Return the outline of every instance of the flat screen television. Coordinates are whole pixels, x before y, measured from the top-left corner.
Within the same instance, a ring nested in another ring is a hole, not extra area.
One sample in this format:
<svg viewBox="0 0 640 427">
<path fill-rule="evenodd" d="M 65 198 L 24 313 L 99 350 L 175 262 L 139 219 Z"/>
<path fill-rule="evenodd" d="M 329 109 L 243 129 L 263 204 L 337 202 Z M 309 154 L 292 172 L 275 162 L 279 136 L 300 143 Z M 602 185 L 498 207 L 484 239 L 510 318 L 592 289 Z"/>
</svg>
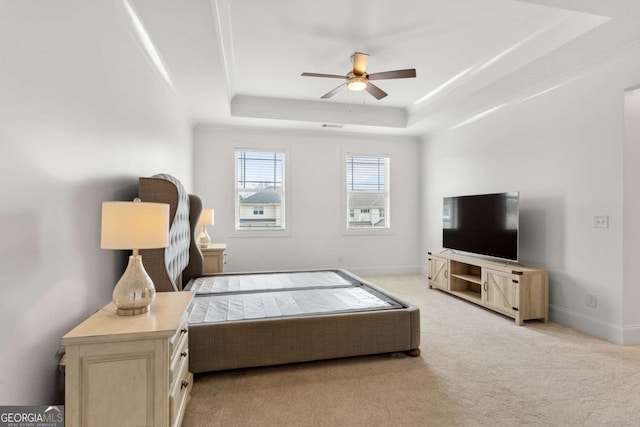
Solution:
<svg viewBox="0 0 640 427">
<path fill-rule="evenodd" d="M 519 192 L 506 192 L 502 193 L 473 195 L 450 197 L 445 197 L 443 201 L 443 247 L 447 249 L 456 250 L 514 261 L 518 261 L 519 235 Z"/>
</svg>

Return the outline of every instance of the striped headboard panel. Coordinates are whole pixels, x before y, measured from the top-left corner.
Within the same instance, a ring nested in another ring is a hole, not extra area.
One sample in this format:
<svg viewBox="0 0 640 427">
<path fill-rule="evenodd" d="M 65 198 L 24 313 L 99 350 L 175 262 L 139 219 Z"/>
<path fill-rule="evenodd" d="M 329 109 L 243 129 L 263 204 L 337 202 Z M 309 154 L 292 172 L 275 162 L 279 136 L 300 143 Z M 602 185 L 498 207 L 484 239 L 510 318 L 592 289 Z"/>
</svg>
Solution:
<svg viewBox="0 0 640 427">
<path fill-rule="evenodd" d="M 190 211 L 189 216 L 191 235 L 189 254 L 189 265 L 183 270 L 182 277 L 182 282 L 184 286 L 193 278 L 201 277 L 203 274 L 203 256 L 194 236 L 198 236 L 198 231 L 196 230 L 199 218 L 202 211 L 202 200 L 197 196 L 190 193 L 189 198 Z"/>
</svg>

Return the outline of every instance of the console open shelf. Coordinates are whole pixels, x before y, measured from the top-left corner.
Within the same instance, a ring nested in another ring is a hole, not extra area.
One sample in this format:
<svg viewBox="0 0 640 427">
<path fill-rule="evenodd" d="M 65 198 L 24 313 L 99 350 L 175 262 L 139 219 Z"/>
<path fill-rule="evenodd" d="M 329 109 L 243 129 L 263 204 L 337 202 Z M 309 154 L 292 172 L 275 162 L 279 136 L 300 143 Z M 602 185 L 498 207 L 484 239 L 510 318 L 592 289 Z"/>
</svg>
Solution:
<svg viewBox="0 0 640 427">
<path fill-rule="evenodd" d="M 481 276 L 477 276 L 468 274 L 453 274 L 450 276 L 457 278 L 461 279 L 461 280 L 470 282 L 478 284 L 481 284 Z"/>
</svg>

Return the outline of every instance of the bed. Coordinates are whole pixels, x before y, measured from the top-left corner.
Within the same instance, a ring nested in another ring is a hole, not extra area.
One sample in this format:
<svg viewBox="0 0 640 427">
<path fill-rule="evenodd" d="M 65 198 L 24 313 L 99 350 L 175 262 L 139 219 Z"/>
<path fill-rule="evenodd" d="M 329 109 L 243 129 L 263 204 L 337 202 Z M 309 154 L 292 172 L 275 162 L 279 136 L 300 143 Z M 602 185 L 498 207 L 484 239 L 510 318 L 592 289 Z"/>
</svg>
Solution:
<svg viewBox="0 0 640 427">
<path fill-rule="evenodd" d="M 179 180 L 169 174 L 139 178 L 139 197 L 144 201 L 170 204 L 170 221 L 169 244 L 167 248 L 141 250 L 145 267 L 159 292 L 194 291 L 195 296 L 189 310 L 189 356 L 190 370 L 195 373 L 239 368 L 265 366 L 381 353 L 404 352 L 413 356 L 419 355 L 420 333 L 420 314 L 418 308 L 389 294 L 385 291 L 349 272 L 341 269 L 228 273 L 202 276 L 202 255 L 195 241 L 195 229 L 202 207 L 199 196 L 187 194 Z"/>
</svg>

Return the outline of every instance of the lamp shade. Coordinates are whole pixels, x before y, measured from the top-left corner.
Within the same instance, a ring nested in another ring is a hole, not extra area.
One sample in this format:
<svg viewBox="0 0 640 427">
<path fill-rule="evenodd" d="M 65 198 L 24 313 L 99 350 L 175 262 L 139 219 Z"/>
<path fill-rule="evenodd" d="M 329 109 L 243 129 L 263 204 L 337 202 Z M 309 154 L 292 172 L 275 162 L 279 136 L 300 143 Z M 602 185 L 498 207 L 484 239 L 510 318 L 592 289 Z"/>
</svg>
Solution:
<svg viewBox="0 0 640 427">
<path fill-rule="evenodd" d="M 214 225 L 214 209 L 203 209 L 199 219 L 198 225 L 202 226 L 213 225 Z"/>
<path fill-rule="evenodd" d="M 101 249 L 146 249 L 167 247 L 169 242 L 169 204 L 142 202 L 137 199 L 133 202 L 123 202 L 115 201 L 102 203 L 102 216 Z"/>
</svg>

